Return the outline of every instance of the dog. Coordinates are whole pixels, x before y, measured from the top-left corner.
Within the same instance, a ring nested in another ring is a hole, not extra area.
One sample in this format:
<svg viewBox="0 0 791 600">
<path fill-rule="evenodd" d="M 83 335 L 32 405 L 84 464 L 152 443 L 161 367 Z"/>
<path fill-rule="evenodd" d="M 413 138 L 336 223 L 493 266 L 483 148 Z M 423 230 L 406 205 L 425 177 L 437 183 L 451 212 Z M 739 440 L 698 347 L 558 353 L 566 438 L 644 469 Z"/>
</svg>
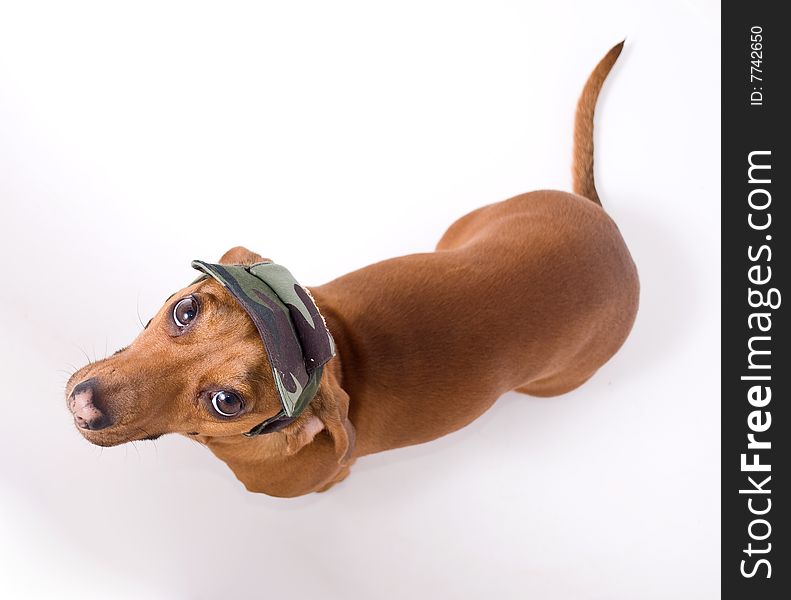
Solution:
<svg viewBox="0 0 791 600">
<path fill-rule="evenodd" d="M 361 456 L 433 440 L 466 426 L 485 412 L 503 394 L 511 390 L 539 397 L 561 395 L 582 385 L 622 346 L 634 323 L 640 298 L 637 270 L 617 226 L 601 206 L 593 175 L 593 116 L 598 94 L 624 43 L 614 46 L 593 70 L 579 98 L 575 120 L 572 174 L 574 193 L 545 190 L 531 192 L 474 210 L 451 225 L 432 252 L 404 256 L 373 264 L 316 287 L 303 288 L 286 269 L 242 247 L 231 248 L 216 264 L 194 261 L 200 279 L 170 297 L 131 345 L 74 373 L 66 387 L 66 402 L 79 432 L 92 443 L 105 447 L 175 432 L 197 440 L 225 462 L 249 491 L 287 498 L 325 490 L 346 478 L 354 461 Z"/>
</svg>

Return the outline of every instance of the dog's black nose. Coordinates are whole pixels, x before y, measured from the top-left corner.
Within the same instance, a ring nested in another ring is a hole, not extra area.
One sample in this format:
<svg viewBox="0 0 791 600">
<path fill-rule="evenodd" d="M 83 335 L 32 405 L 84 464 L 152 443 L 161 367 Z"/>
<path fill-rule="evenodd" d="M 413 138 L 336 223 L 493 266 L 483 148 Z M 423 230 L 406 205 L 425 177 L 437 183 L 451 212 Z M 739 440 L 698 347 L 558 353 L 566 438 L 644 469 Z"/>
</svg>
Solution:
<svg viewBox="0 0 791 600">
<path fill-rule="evenodd" d="M 101 406 L 96 378 L 91 378 L 75 386 L 69 398 L 69 407 L 74 417 L 75 422 L 80 428 L 90 430 L 100 430 L 109 427 L 112 423 L 108 414 L 100 408 Z"/>
</svg>

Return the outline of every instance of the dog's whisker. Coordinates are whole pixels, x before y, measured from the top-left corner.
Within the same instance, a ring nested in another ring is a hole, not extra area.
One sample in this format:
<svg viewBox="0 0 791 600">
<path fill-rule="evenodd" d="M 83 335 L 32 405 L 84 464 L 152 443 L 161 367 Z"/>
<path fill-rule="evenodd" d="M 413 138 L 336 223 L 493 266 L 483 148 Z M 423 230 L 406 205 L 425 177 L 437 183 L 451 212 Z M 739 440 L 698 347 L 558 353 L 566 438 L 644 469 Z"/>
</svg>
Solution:
<svg viewBox="0 0 791 600">
<path fill-rule="evenodd" d="M 75 347 L 84 355 L 88 365 L 93 364 L 93 361 L 91 361 L 89 356 L 87 352 L 81 347 L 75 344 Z"/>
<path fill-rule="evenodd" d="M 158 457 L 158 447 L 156 443 L 156 436 L 151 434 L 144 429 L 138 426 L 136 429 L 145 436 L 142 440 L 135 440 L 138 441 L 148 441 L 152 442 L 155 450 L 155 453 Z"/>
<path fill-rule="evenodd" d="M 185 436 L 181 436 L 187 438 L 189 441 L 197 445 L 202 447 L 203 445 L 202 443 L 197 440 L 193 437 L 189 435 Z"/>
<path fill-rule="evenodd" d="M 137 317 L 141 327 L 141 329 L 145 329 L 145 325 L 142 320 L 139 310 L 140 290 L 138 290 L 136 304 L 136 311 Z"/>
<path fill-rule="evenodd" d="M 137 454 L 138 458 L 138 460 L 141 460 L 141 456 L 139 452 L 139 450 L 134 440 L 131 443 Z"/>
</svg>

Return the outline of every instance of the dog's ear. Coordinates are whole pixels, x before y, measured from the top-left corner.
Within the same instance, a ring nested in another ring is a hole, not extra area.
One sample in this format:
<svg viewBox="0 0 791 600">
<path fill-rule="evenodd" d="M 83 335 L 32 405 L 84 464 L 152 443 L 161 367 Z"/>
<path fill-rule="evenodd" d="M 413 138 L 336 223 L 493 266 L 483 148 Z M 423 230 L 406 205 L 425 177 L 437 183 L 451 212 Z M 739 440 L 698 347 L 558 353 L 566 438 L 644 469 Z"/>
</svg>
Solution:
<svg viewBox="0 0 791 600">
<path fill-rule="evenodd" d="M 334 374 L 330 368 L 326 368 L 318 391 L 316 396 L 310 405 L 314 415 L 320 419 L 332 438 L 335 448 L 335 453 L 339 464 L 344 465 L 348 464 L 355 447 L 355 430 L 348 418 L 349 402 L 349 396 L 340 386 Z"/>
<path fill-rule="evenodd" d="M 258 254 L 253 252 L 242 246 L 236 246 L 225 252 L 219 261 L 219 264 L 251 265 L 265 261 L 265 259 Z"/>
</svg>

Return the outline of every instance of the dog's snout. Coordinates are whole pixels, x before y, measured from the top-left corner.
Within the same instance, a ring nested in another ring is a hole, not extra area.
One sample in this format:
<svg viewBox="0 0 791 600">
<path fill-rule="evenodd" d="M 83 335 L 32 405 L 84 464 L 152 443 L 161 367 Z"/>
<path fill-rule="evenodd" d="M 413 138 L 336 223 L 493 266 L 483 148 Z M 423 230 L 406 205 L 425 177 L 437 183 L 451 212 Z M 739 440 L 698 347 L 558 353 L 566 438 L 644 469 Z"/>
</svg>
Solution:
<svg viewBox="0 0 791 600">
<path fill-rule="evenodd" d="M 97 383 L 96 378 L 91 378 L 75 386 L 69 398 L 69 407 L 74 417 L 75 422 L 80 428 L 90 430 L 100 430 L 108 427 L 113 423 L 105 410 L 103 410 Z"/>
</svg>

